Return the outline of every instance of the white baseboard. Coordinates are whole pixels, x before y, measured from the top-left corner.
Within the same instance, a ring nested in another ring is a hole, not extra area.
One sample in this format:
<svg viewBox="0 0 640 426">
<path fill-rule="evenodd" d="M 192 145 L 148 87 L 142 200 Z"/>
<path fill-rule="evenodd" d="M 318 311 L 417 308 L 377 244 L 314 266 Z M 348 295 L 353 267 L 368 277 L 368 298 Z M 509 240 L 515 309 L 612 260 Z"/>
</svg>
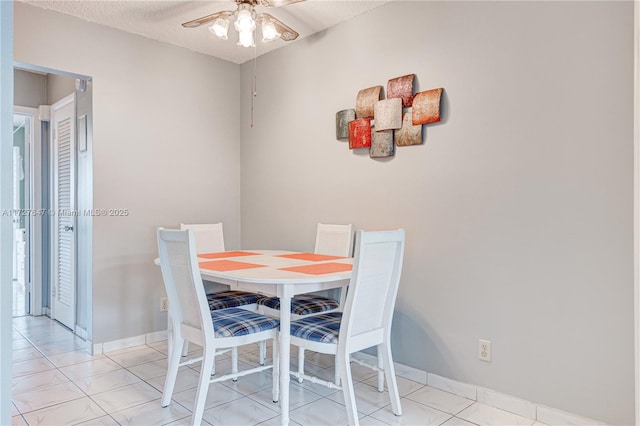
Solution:
<svg viewBox="0 0 640 426">
<path fill-rule="evenodd" d="M 475 401 L 552 426 L 565 426 L 569 425 L 584 426 L 605 425 L 605 423 L 553 408 L 537 404 L 533 402 L 486 388 L 454 380 L 395 362 L 394 363 L 396 375 L 412 381 L 420 383 Z M 93 355 L 161 341 L 167 339 L 167 331 L 165 330 L 124 339 L 92 345 Z M 357 352 L 352 356 L 373 365 L 378 364 L 375 356 L 361 352 Z"/>
<path fill-rule="evenodd" d="M 477 387 L 469 384 L 457 381 L 444 377 L 430 373 L 427 373 L 427 385 L 465 398 L 477 401 Z"/>
<path fill-rule="evenodd" d="M 572 413 L 568 413 L 557 409 L 539 405 L 537 408 L 537 421 L 551 425 L 564 425 L 571 426 L 569 425 L 582 426 L 604 425 L 606 423 L 595 420 L 579 416 Z"/>
<path fill-rule="evenodd" d="M 74 333 L 78 336 L 85 340 L 88 340 L 88 331 L 84 328 L 80 327 L 76 325 Z"/>
<path fill-rule="evenodd" d="M 103 353 L 103 344 L 92 344 L 91 347 L 91 355 L 98 355 Z"/>
<path fill-rule="evenodd" d="M 401 377 L 439 389 L 480 403 L 552 426 L 584 426 L 605 425 L 605 423 L 553 408 L 537 404 L 533 402 L 486 388 L 461 382 L 394 362 L 397 377 Z M 352 356 L 376 366 L 376 356 L 359 352 Z"/>
<path fill-rule="evenodd" d="M 167 340 L 167 331 L 165 330 L 163 331 L 155 332 L 146 334 L 146 344 L 150 344 L 165 340 Z"/>
<path fill-rule="evenodd" d="M 145 345 L 146 341 L 145 335 L 141 335 L 124 339 L 103 343 L 103 353 L 110 352 L 136 346 Z"/>
<path fill-rule="evenodd" d="M 537 405 L 527 400 L 522 399 L 481 387 L 477 387 L 477 401 L 484 404 L 510 412 L 529 419 L 537 419 Z"/>
<path fill-rule="evenodd" d="M 396 376 L 402 377 L 412 381 L 420 383 L 427 384 L 427 372 L 408 366 L 394 362 L 394 365 Z M 371 365 L 377 365 L 377 357 L 363 352 L 357 352 L 352 355 L 352 357 L 358 359 L 367 363 Z"/>
<path fill-rule="evenodd" d="M 93 353 L 94 355 L 119 350 L 126 349 L 131 347 L 154 343 L 167 339 L 167 332 L 165 331 L 154 332 L 128 338 L 92 345 Z"/>
</svg>

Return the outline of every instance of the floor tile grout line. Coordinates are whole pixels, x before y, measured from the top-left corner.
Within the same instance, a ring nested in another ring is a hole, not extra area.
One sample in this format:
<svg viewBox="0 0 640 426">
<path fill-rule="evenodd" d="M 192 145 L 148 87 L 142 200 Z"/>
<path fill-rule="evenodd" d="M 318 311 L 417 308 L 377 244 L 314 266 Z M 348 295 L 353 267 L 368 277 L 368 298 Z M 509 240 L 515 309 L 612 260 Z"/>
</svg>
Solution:
<svg viewBox="0 0 640 426">
<path fill-rule="evenodd" d="M 45 407 L 41 407 L 40 409 L 36 410 L 29 411 L 21 414 L 27 414 L 36 411 L 40 410 L 49 409 L 56 406 L 65 404 L 74 401 L 85 398 L 87 398 L 107 414 L 110 414 L 99 404 L 75 382 L 75 380 L 71 378 L 62 371 L 61 371 L 59 367 L 54 368 L 61 374 L 81 392 L 85 395 L 84 396 L 55 404 Z M 103 415 L 96 417 L 92 419 L 87 419 L 87 421 L 93 420 L 103 416 Z M 44 390 L 52 388 L 48 387 Z M 53 364 L 51 360 L 48 361 Z M 76 365 L 80 363 L 78 363 L 71 365 Z M 74 350 L 70 352 L 75 352 Z M 26 418 L 25 421 L 26 424 Z"/>
<path fill-rule="evenodd" d="M 58 406 L 63 405 L 67 403 L 79 400 L 84 398 L 88 396 L 85 395 L 77 398 L 73 398 L 69 400 L 42 407 L 36 409 L 23 412 L 19 413 L 22 415 L 27 415 L 33 413 L 37 411 L 48 409 Z"/>
<path fill-rule="evenodd" d="M 116 414 L 126 411 L 154 402 L 161 402 L 162 397 L 158 398 L 147 401 L 127 407 L 119 410 L 110 412 L 100 406 L 105 412 L 113 418 L 113 415 Z M 176 419 L 173 421 L 177 421 L 181 419 Z M 188 416 L 186 416 L 182 418 L 186 418 Z M 191 413 L 190 409 L 188 411 Z M 120 423 L 116 421 L 119 425 Z M 161 407 L 164 408 L 166 407 Z"/>
<path fill-rule="evenodd" d="M 34 344 L 31 340 L 14 327 L 14 331 L 15 329 L 26 341 L 30 343 L 32 347 L 40 353 L 41 353 L 44 358 L 48 360 L 47 361 L 51 362 L 51 364 L 55 366 L 51 360 L 47 358 L 47 356 L 42 352 L 38 346 Z"/>
<path fill-rule="evenodd" d="M 62 371 L 61 372 L 61 367 L 56 366 L 52 360 L 50 359 L 40 350 L 36 344 L 32 343 L 30 339 L 29 339 L 23 335 L 24 338 L 31 343 L 33 347 L 37 350 L 53 365 L 56 370 L 79 390 L 85 396 L 83 397 L 75 398 L 67 401 L 55 404 L 35 410 L 28 411 L 23 413 L 16 407 L 20 413 L 22 415 L 36 411 L 45 409 L 49 409 L 53 407 L 77 400 L 82 399 L 86 397 L 103 411 L 107 414 L 109 414 L 107 410 L 106 410 L 76 383 L 77 378 L 75 380 L 70 377 Z M 83 362 L 70 364 L 69 366 L 81 364 Z M 88 421 L 93 420 L 99 417 L 102 417 L 102 415 L 91 419 L 86 420 Z M 44 390 L 52 388 L 50 387 L 45 387 Z M 69 351 L 70 352 L 78 352 L 77 350 Z M 27 424 L 26 419 L 23 418 Z M 23 334 L 18 331 L 21 335 Z"/>
<path fill-rule="evenodd" d="M 436 388 L 430 387 L 426 384 L 422 386 L 422 387 L 410 392 L 402 397 L 400 398 L 405 398 L 413 402 L 441 411 L 443 411 L 433 406 L 414 399 L 409 398 L 409 396 L 421 391 L 425 388 L 435 389 L 438 391 L 446 393 L 456 397 L 470 401 L 471 403 L 463 408 L 454 413 L 447 413 L 455 417 L 462 412 L 466 410 L 478 402 L 477 400 L 471 400 L 471 399 Z"/>
<path fill-rule="evenodd" d="M 104 358 L 114 363 L 115 370 L 106 371 L 79 378 L 73 378 L 61 370 L 65 368 L 75 366 L 95 360 L 84 360 L 63 366 L 57 366 L 53 359 L 57 355 L 86 352 L 86 348 L 80 347 L 47 355 L 41 348 L 40 345 L 49 343 L 36 343 L 26 336 L 28 325 L 21 331 L 14 326 L 14 331 L 26 341 L 29 346 L 20 349 L 34 349 L 54 367 L 46 371 L 55 371 L 68 381 L 53 386 L 71 382 L 76 390 L 80 391 L 79 395 L 69 400 L 50 405 L 34 410 L 21 412 L 12 400 L 16 415 L 12 417 L 20 416 L 26 424 L 26 416 L 36 411 L 52 408 L 86 398 L 102 410 L 103 414 L 84 421 L 90 421 L 105 416 L 119 424 L 112 415 L 122 411 L 131 410 L 146 404 L 160 401 L 162 397 L 138 403 L 126 408 L 111 412 L 104 408 L 94 398 L 96 394 L 117 390 L 134 384 L 143 383 L 155 391 L 161 394 L 162 390 L 157 388 L 158 384 L 152 384 L 151 381 L 163 376 L 152 377 L 145 379 L 130 369 L 149 364 L 153 362 L 166 360 L 166 356 L 160 348 L 163 342 L 154 347 L 148 344 L 140 345 L 129 353 L 150 349 L 152 354 L 157 352 L 161 358 L 141 362 L 129 365 L 127 361 L 117 361 L 117 357 L 112 358 L 113 354 L 104 354 Z M 102 392 L 91 395 L 77 384 L 82 380 L 108 373 L 121 370 L 140 380 L 133 383 L 124 384 L 119 383 L 114 387 Z M 227 382 L 220 382 L 230 391 L 235 392 L 233 399 L 212 406 L 208 410 L 214 409 L 218 406 L 244 399 L 249 400 L 269 410 L 266 417 L 260 419 L 260 423 L 269 422 L 281 415 L 278 407 L 274 407 L 267 403 L 268 398 L 263 401 L 256 397 L 258 393 L 268 391 L 270 386 L 261 389 L 251 390 L 247 393 L 238 389 L 226 386 Z M 474 424 L 476 424 L 458 416 L 462 412 L 477 404 L 485 406 L 477 401 L 462 397 L 471 403 L 453 414 L 445 412 L 428 403 L 409 398 L 427 387 L 427 384 L 415 382 L 419 387 L 409 391 L 401 398 L 402 402 L 409 401 L 439 412 L 449 417 L 443 423 L 447 422 L 453 419 L 459 419 Z M 339 404 L 344 407 L 344 403 L 333 399 L 335 392 L 325 395 L 303 386 L 292 380 L 291 385 L 300 386 L 303 392 L 307 392 L 314 395 L 314 400 L 301 403 L 293 411 L 324 400 Z M 240 361 L 249 365 L 255 364 L 257 349 L 250 351 L 246 351 L 240 354 Z M 368 414 L 358 411 L 364 417 L 374 418 L 375 414 L 389 409 L 391 401 L 385 401 L 386 403 Z M 354 377 L 354 386 L 360 383 L 375 389 L 374 385 L 366 382 L 374 378 L 375 374 L 362 376 L 361 380 Z M 308 360 L 310 366 L 317 368 L 318 375 L 327 374 L 333 367 L 320 365 Z M 185 403 L 181 403 L 172 398 L 171 402 L 192 415 L 192 410 Z M 190 383 L 180 392 L 192 390 L 198 386 Z M 64 345 L 65 339 L 55 339 L 52 343 L 60 343 Z M 189 416 L 172 419 L 171 422 L 179 422 Z M 501 412 L 515 414 L 498 408 L 489 406 Z M 535 423 L 536 419 L 526 419 L 531 421 L 531 424 Z M 40 358 L 31 358 L 23 361 L 35 360 Z M 292 356 L 290 361 L 295 362 L 295 356 Z M 433 389 L 451 394 L 456 395 L 439 389 Z M 187 366 L 193 370 L 198 371 L 192 366 Z M 48 386 L 41 389 L 46 390 L 52 386 Z M 272 411 L 276 415 L 269 417 Z M 34 375 L 39 373 L 35 371 Z"/>
</svg>

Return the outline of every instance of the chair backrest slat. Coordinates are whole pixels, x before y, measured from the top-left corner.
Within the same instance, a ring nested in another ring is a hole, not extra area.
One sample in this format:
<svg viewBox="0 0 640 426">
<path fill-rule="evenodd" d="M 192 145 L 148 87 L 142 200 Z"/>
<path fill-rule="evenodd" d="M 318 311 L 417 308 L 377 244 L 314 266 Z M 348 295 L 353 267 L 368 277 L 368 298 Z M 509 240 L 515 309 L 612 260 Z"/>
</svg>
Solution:
<svg viewBox="0 0 640 426">
<path fill-rule="evenodd" d="M 405 231 L 402 229 L 395 231 L 366 232 L 358 231 L 356 239 L 356 249 L 352 277 L 350 284 L 344 313 L 342 326 L 347 336 L 354 336 L 365 332 L 383 328 L 390 329 L 391 322 L 400 279 L 404 253 Z"/>
<path fill-rule="evenodd" d="M 225 251 L 225 248 L 223 232 L 223 223 L 203 224 L 184 224 L 180 223 L 180 229 L 183 230 L 189 229 L 194 231 L 196 249 L 197 253 L 206 253 L 221 252 Z"/>
<path fill-rule="evenodd" d="M 159 228 L 157 234 L 160 263 L 165 287 L 169 301 L 169 311 L 174 329 L 179 329 L 182 323 L 203 331 L 206 335 L 213 336 L 213 327 L 210 316 L 204 288 L 200 274 L 196 255 L 194 234 L 192 230 L 168 230 Z"/>
<path fill-rule="evenodd" d="M 317 228 L 316 239 L 314 253 L 320 254 L 349 257 L 353 255 L 353 224 L 344 225 L 326 224 L 318 223 Z"/>
</svg>

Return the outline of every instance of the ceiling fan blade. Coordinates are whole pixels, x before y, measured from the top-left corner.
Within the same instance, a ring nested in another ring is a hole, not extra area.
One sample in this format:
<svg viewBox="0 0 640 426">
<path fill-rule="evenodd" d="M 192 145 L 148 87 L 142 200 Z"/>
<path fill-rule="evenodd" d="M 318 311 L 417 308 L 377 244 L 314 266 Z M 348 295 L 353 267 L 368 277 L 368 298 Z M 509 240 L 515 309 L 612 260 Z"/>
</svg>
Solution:
<svg viewBox="0 0 640 426">
<path fill-rule="evenodd" d="M 306 0 L 261 0 L 260 3 L 262 6 L 269 7 L 278 7 L 285 6 L 291 4 L 300 2 Z"/>
<path fill-rule="evenodd" d="M 277 31 L 281 34 L 280 38 L 285 41 L 292 41 L 298 38 L 299 34 L 294 30 L 270 14 L 266 13 L 261 13 L 256 17 L 257 22 L 261 24 L 265 21 L 271 21 L 275 26 Z"/>
<path fill-rule="evenodd" d="M 185 28 L 195 28 L 207 23 L 211 22 L 221 17 L 227 17 L 233 15 L 234 11 L 220 11 L 222 12 L 217 12 L 213 14 L 209 15 L 190 21 L 180 24 Z"/>
</svg>

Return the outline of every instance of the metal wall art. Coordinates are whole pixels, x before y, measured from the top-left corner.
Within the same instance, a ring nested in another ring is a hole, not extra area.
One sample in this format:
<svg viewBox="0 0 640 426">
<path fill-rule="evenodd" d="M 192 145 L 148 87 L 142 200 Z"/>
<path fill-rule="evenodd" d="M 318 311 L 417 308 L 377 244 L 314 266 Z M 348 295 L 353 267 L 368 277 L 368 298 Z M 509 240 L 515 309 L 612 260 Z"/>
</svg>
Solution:
<svg viewBox="0 0 640 426">
<path fill-rule="evenodd" d="M 412 121 L 415 125 L 432 123 L 440 121 L 440 100 L 443 89 L 441 88 L 431 90 L 418 93 L 415 97 L 413 103 Z"/>
<path fill-rule="evenodd" d="M 367 117 L 365 118 L 359 118 L 349 122 L 349 148 L 352 149 L 367 148 L 371 147 L 371 140 L 372 136 L 371 131 L 371 119 Z"/>
<path fill-rule="evenodd" d="M 348 123 L 356 118 L 355 115 L 355 109 L 346 109 L 336 113 L 336 139 L 348 139 L 349 135 L 349 130 Z"/>
<path fill-rule="evenodd" d="M 356 103 L 356 118 L 374 117 L 374 107 L 376 103 L 380 98 L 382 86 L 377 86 L 361 90 L 360 90 L 357 96 Z"/>
<path fill-rule="evenodd" d="M 389 157 L 395 155 L 395 146 L 407 146 L 423 144 L 423 135 L 422 126 L 440 121 L 440 106 L 443 88 L 432 89 L 414 94 L 414 73 L 390 79 L 387 84 L 386 99 L 382 99 L 382 86 L 376 86 L 360 90 L 357 95 L 355 109 L 345 109 L 336 113 L 336 139 L 349 139 L 349 149 L 369 148 L 369 154 L 371 158 Z"/>
<path fill-rule="evenodd" d="M 402 127 L 402 100 L 399 98 L 393 98 L 376 102 L 374 108 L 375 126 L 378 131 L 398 129 Z"/>
<path fill-rule="evenodd" d="M 396 98 L 401 98 L 404 107 L 411 107 L 413 101 L 414 95 L 413 88 L 414 74 L 404 76 L 395 78 L 388 81 L 387 88 L 387 99 Z"/>
<path fill-rule="evenodd" d="M 372 132 L 372 138 L 371 145 L 369 153 L 371 158 L 389 157 L 394 155 L 393 130 L 386 130 L 378 131 L 374 128 Z"/>
<path fill-rule="evenodd" d="M 409 108 L 403 115 L 403 121 L 401 129 L 400 129 L 395 132 L 396 144 L 398 146 L 404 146 L 417 145 L 422 144 L 423 139 L 422 136 L 422 125 L 414 125 L 412 119 L 412 108 Z"/>
</svg>

